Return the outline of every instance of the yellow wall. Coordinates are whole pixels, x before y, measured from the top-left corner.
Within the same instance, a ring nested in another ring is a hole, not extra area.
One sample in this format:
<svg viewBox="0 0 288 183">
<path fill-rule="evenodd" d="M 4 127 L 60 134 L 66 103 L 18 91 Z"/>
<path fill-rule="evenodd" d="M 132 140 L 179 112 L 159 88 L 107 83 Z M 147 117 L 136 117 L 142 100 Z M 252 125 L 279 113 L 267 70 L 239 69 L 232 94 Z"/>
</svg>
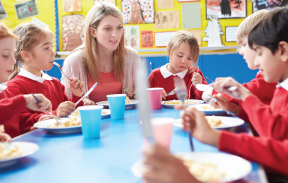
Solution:
<svg viewBox="0 0 288 183">
<path fill-rule="evenodd" d="M 54 33 L 55 33 L 55 29 L 56 27 L 55 25 L 54 0 L 36 0 L 37 5 L 39 14 L 35 16 L 35 18 L 49 25 L 50 30 Z M 17 25 L 23 22 L 31 22 L 31 21 L 33 17 L 25 18 L 27 19 L 17 20 L 17 16 L 16 14 L 14 5 L 26 1 L 22 1 L 18 2 L 15 0 L 1 0 L 1 1 L 6 12 L 8 16 L 8 17 L 0 21 L 3 22 L 4 22 L 6 26 L 13 30 Z"/>
</svg>

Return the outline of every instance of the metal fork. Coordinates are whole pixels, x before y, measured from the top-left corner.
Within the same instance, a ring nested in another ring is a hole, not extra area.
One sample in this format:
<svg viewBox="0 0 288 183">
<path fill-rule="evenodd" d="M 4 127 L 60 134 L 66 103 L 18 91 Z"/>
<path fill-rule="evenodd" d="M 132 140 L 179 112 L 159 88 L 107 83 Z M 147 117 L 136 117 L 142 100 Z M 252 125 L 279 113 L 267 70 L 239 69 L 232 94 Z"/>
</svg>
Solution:
<svg viewBox="0 0 288 183">
<path fill-rule="evenodd" d="M 134 98 L 135 94 L 131 93 L 129 88 L 128 87 L 125 87 L 121 89 L 123 90 L 128 93 L 129 93 L 132 98 Z"/>
<path fill-rule="evenodd" d="M 178 91 L 176 92 L 177 98 L 181 100 L 182 104 L 183 110 L 185 110 L 185 100 L 187 96 L 187 88 L 185 83 L 184 80 L 178 77 L 174 77 L 174 84 L 177 88 L 178 86 Z M 191 138 L 191 134 L 192 133 L 188 132 L 187 133 L 189 140 L 190 146 L 192 151 L 194 151 L 194 148 L 193 143 Z"/>
<path fill-rule="evenodd" d="M 57 66 L 63 75 L 69 80 L 71 79 L 63 72 L 62 68 L 58 63 L 54 62 L 52 63 Z M 80 87 L 78 86 L 77 86 L 80 90 L 82 93 L 82 95 L 83 97 L 84 93 Z"/>
<path fill-rule="evenodd" d="M 56 121 L 56 125 L 59 126 L 62 121 L 63 120 L 59 117 L 55 115 L 50 112 L 47 113 L 52 116 Z M 32 95 L 35 99 L 37 103 L 38 103 L 42 102 L 33 94 Z"/>
</svg>

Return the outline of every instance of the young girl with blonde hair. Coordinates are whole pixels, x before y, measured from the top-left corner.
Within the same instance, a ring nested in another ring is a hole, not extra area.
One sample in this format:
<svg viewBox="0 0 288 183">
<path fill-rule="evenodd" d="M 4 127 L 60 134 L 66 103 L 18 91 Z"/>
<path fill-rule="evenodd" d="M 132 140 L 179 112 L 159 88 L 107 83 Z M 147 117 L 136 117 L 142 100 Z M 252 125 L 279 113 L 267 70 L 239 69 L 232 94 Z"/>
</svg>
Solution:
<svg viewBox="0 0 288 183">
<path fill-rule="evenodd" d="M 63 72 L 69 77 L 79 77 L 80 80 L 85 83 L 85 91 L 92 87 L 95 82 L 99 82 L 97 86 L 89 96 L 92 101 L 97 102 L 107 100 L 106 95 L 113 94 L 125 93 L 124 88 L 129 88 L 128 96 L 133 97 L 134 90 L 135 86 L 134 83 L 137 65 L 139 58 L 138 53 L 134 50 L 125 46 L 124 41 L 123 16 L 120 10 L 114 5 L 110 3 L 96 3 L 96 5 L 91 8 L 88 13 L 85 20 L 85 44 L 75 49 L 64 61 Z M 69 98 L 71 96 L 71 91 L 69 88 L 69 81 L 63 74 L 61 80 L 66 87 L 66 92 Z"/>
<path fill-rule="evenodd" d="M 175 88 L 173 78 L 178 77 L 182 78 L 186 82 L 188 96 L 191 99 L 202 99 L 201 97 L 203 92 L 200 91 L 195 88 L 196 84 L 207 84 L 203 74 L 200 69 L 196 67 L 198 61 L 199 53 L 199 48 L 197 40 L 195 36 L 191 33 L 185 30 L 181 30 L 176 32 L 171 38 L 168 44 L 167 49 L 167 53 L 170 58 L 169 63 L 163 66 L 152 71 L 148 78 L 150 83 L 150 87 L 159 87 L 163 88 L 163 100 L 171 100 L 178 99 L 176 94 L 168 96 L 166 95 Z M 190 96 L 189 92 L 190 91 Z"/>
<path fill-rule="evenodd" d="M 6 89 L 7 87 L 1 84 L 0 85 L 0 108 L 1 112 L 0 119 L 0 124 L 4 124 L 4 131 L 12 137 L 15 137 L 21 134 L 19 127 L 19 113 L 24 112 L 27 108 L 38 111 L 43 112 L 47 112 L 51 111 L 51 102 L 47 99 L 41 94 L 34 94 L 42 102 L 38 104 L 34 97 L 31 94 L 27 95 L 20 95 L 14 96 Z M 10 75 L 13 69 L 13 67 L 16 62 L 14 58 L 15 48 L 15 42 L 18 38 L 12 31 L 7 28 L 4 24 L 0 23 L 0 83 L 1 83 L 7 82 Z M 10 140 L 10 137 L 0 132 L 0 141 Z"/>
<path fill-rule="evenodd" d="M 15 28 L 14 32 L 19 38 L 16 42 L 16 50 L 15 55 L 16 63 L 13 70 L 12 78 L 7 85 L 9 90 L 13 95 L 37 93 L 41 93 L 49 99 L 52 103 L 54 114 L 61 117 L 66 116 L 72 112 L 75 107 L 73 102 L 79 100 L 82 95 L 82 93 L 78 86 L 84 91 L 84 83 L 81 83 L 77 78 L 71 78 L 69 87 L 74 94 L 70 102 L 65 92 L 65 88 L 58 79 L 52 77 L 44 73 L 42 70 L 48 70 L 52 69 L 53 65 L 55 52 L 53 50 L 53 41 L 54 35 L 50 30 L 34 23 L 22 23 Z M 28 110 L 20 114 L 20 128 L 23 133 L 29 131 L 33 124 L 43 118 L 44 113 L 36 112 Z M 20 70 L 18 63 L 19 63 L 23 66 Z"/>
</svg>

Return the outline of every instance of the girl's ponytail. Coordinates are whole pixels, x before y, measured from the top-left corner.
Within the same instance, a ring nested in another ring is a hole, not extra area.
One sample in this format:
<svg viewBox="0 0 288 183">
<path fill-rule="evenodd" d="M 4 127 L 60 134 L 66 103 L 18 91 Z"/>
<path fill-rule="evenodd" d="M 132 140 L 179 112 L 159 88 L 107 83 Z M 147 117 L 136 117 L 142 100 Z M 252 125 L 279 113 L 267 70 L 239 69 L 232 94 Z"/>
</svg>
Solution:
<svg viewBox="0 0 288 183">
<path fill-rule="evenodd" d="M 17 60 L 16 59 L 16 64 L 14 66 L 12 73 L 9 77 L 9 81 L 15 77 L 16 77 L 16 76 L 20 71 L 19 64 Z"/>
</svg>

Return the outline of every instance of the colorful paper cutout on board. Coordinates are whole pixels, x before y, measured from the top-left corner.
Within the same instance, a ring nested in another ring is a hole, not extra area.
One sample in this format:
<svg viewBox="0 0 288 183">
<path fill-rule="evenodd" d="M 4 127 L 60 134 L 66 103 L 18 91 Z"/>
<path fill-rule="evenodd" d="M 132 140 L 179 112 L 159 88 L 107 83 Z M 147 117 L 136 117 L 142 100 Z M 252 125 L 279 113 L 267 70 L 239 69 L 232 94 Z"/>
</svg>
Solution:
<svg viewBox="0 0 288 183">
<path fill-rule="evenodd" d="M 63 51 L 71 51 L 73 50 L 84 43 L 84 17 L 80 14 L 74 15 L 76 14 L 72 15 L 64 16 L 62 18 L 62 31 L 63 47 Z"/>
<path fill-rule="evenodd" d="M 192 33 L 196 38 L 199 46 L 200 44 L 201 46 L 201 30 L 185 30 Z"/>
<path fill-rule="evenodd" d="M 246 5 L 246 0 L 232 0 L 234 1 L 226 0 L 206 0 L 206 19 L 209 19 L 210 16 L 217 16 L 218 19 L 240 18 L 244 18 L 247 16 Z"/>
<path fill-rule="evenodd" d="M 142 48 L 148 48 L 153 47 L 153 31 L 141 31 L 141 44 Z"/>
<path fill-rule="evenodd" d="M 154 0 L 122 0 L 121 4 L 123 17 L 124 17 L 124 24 L 135 24 L 150 23 L 154 23 Z"/>
<path fill-rule="evenodd" d="M 63 0 L 63 6 L 64 12 L 70 12 L 81 11 L 81 0 Z"/>
<path fill-rule="evenodd" d="M 212 21 L 208 21 L 208 23 L 206 29 L 204 31 L 206 35 L 206 37 L 203 37 L 203 41 L 208 41 L 208 47 L 220 47 L 225 46 L 222 43 L 220 34 L 221 35 L 223 35 L 224 34 L 222 30 L 223 30 L 220 24 L 220 22 L 221 21 L 217 20 L 217 16 L 211 16 L 210 19 Z"/>
<path fill-rule="evenodd" d="M 175 28 L 179 28 L 179 12 L 178 10 L 175 10 L 171 11 L 157 11 L 155 14 L 155 20 L 154 29 L 166 29 Z"/>
<path fill-rule="evenodd" d="M 17 17 L 18 21 L 19 20 L 34 16 L 39 14 L 37 5 L 35 0 L 30 0 L 28 1 L 27 1 L 20 3 L 14 5 Z"/>
<path fill-rule="evenodd" d="M 282 7 L 288 5 L 288 0 L 254 0 L 253 2 L 252 0 L 253 12 L 253 13 L 258 11 L 259 10 L 264 9 L 271 10 L 278 7 Z"/>
<path fill-rule="evenodd" d="M 125 32 L 125 45 L 129 47 L 138 50 L 136 49 L 140 49 L 140 33 L 139 29 L 140 30 L 139 26 L 124 26 Z"/>
<path fill-rule="evenodd" d="M 5 10 L 1 1 L 1 0 L 0 1 L 0 20 L 1 20 L 8 17 L 8 16 Z"/>
<path fill-rule="evenodd" d="M 182 18 L 183 28 L 186 29 L 201 28 L 201 15 L 200 2 L 196 2 L 194 3 L 183 3 L 182 6 Z M 191 18 L 192 17 L 194 18 Z"/>
<path fill-rule="evenodd" d="M 157 0 L 157 9 L 173 9 L 174 7 L 174 0 Z"/>
<path fill-rule="evenodd" d="M 115 0 L 94 0 L 94 4 L 98 2 L 107 2 L 111 3 L 115 5 Z"/>
</svg>

